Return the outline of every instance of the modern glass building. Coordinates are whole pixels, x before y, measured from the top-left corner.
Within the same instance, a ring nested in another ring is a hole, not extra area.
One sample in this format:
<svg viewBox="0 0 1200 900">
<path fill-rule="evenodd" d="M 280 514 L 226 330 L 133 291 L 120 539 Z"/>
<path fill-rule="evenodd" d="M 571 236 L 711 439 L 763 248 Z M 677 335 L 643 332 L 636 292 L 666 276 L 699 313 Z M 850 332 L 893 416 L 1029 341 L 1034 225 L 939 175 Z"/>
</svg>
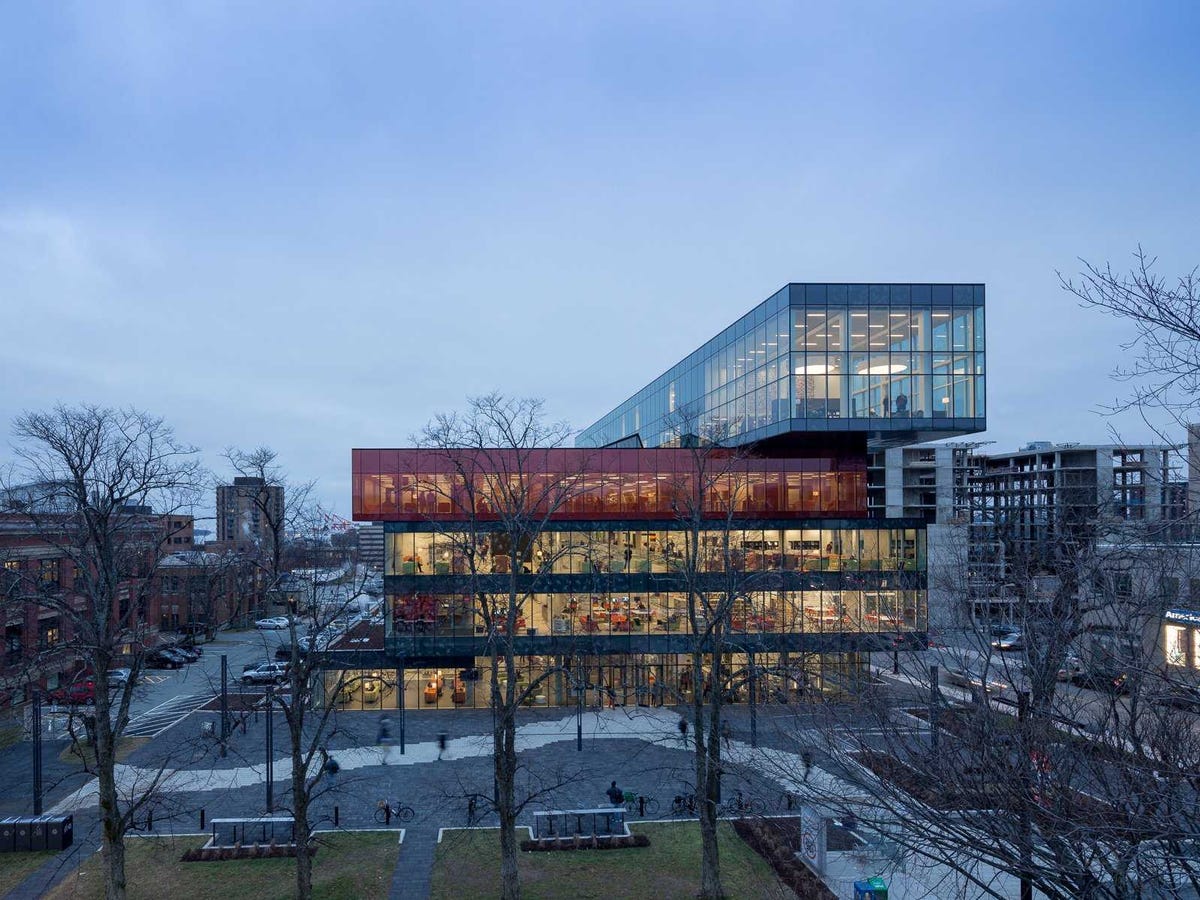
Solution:
<svg viewBox="0 0 1200 900">
<path fill-rule="evenodd" d="M 668 446 L 679 441 L 678 412 L 691 409 L 703 433 L 717 429 L 744 443 L 841 431 L 865 439 L 872 448 L 932 440 L 985 430 L 984 286 L 980 284 L 822 284 L 788 284 L 580 433 L 577 445 L 593 447 L 622 443 L 638 446 Z"/>
<path fill-rule="evenodd" d="M 712 686 L 692 684 L 686 654 L 695 643 L 686 612 L 685 546 L 696 541 L 701 590 L 733 590 L 723 670 L 734 675 L 723 687 L 734 701 L 748 699 L 750 672 L 758 698 L 853 689 L 865 676 L 870 651 L 921 648 L 926 644 L 926 547 L 923 521 L 869 518 L 866 486 L 867 448 L 967 433 L 984 428 L 983 288 L 979 285 L 793 285 L 783 289 L 581 433 L 576 447 L 523 453 L 374 448 L 353 450 L 354 519 L 384 524 L 386 610 L 380 667 L 395 674 L 369 692 L 344 691 L 340 701 L 349 706 L 455 708 L 487 705 L 487 688 L 469 675 L 484 666 L 491 639 L 480 598 L 506 592 L 515 575 L 525 601 L 513 640 L 526 678 L 562 668 L 581 669 L 593 703 L 673 703 Z M 515 548 L 484 489 L 517 471 L 534 498 L 569 480 L 573 487 L 537 530 Z M 710 459 L 724 455 L 720 477 L 703 482 L 701 526 L 695 536 L 680 511 L 680 493 L 698 485 L 696 443 L 680 433 L 674 414 L 686 407 L 697 410 L 697 431 L 725 433 L 726 448 L 703 451 Z M 576 703 L 568 678 L 551 677 L 531 699 L 538 706 Z"/>
</svg>

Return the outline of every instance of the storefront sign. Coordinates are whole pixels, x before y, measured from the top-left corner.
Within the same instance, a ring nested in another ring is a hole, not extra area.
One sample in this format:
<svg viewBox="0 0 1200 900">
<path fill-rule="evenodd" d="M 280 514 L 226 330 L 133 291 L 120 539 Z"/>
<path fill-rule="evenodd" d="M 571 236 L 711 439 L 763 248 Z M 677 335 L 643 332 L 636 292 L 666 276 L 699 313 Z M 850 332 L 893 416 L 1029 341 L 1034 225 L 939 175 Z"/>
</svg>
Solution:
<svg viewBox="0 0 1200 900">
<path fill-rule="evenodd" d="M 1195 625 L 1200 625 L 1200 611 L 1187 610 L 1183 609 L 1170 609 L 1165 614 L 1165 620 L 1184 623 Z"/>
</svg>

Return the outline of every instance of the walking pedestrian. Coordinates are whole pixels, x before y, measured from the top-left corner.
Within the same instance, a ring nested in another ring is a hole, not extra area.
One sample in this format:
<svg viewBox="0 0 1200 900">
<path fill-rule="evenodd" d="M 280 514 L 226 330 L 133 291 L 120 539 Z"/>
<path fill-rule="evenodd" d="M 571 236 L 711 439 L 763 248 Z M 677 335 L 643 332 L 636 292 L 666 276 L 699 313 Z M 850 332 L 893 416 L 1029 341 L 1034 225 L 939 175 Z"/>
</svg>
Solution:
<svg viewBox="0 0 1200 900">
<path fill-rule="evenodd" d="M 443 731 L 437 734 L 438 752 L 438 760 L 441 760 L 446 749 L 448 736 L 447 732 Z"/>
<path fill-rule="evenodd" d="M 686 748 L 687 745 L 688 724 L 686 718 L 680 718 L 677 726 L 680 733 L 682 742 Z"/>
<path fill-rule="evenodd" d="M 392 744 L 390 718 L 384 713 L 379 720 L 376 744 L 381 747 L 381 764 L 385 766 L 389 764 L 390 745 Z"/>
<path fill-rule="evenodd" d="M 618 788 L 615 780 L 611 782 L 610 788 L 605 792 L 609 800 L 614 806 L 621 806 L 624 802 L 624 794 L 622 790 Z"/>
<path fill-rule="evenodd" d="M 731 726 L 727 720 L 723 720 L 721 724 L 721 734 L 726 750 L 730 749 L 732 734 Z"/>
<path fill-rule="evenodd" d="M 813 764 L 813 755 L 810 749 L 803 750 L 801 755 L 803 767 L 803 780 L 807 783 Z"/>
</svg>

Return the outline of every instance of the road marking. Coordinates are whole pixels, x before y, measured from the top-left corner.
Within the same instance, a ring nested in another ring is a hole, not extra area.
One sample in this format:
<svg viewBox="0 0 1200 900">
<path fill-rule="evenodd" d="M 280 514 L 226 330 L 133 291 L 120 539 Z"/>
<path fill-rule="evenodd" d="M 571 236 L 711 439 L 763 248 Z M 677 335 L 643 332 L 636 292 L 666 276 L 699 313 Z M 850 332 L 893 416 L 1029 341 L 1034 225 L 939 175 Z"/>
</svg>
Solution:
<svg viewBox="0 0 1200 900">
<path fill-rule="evenodd" d="M 136 737 L 156 737 L 207 703 L 213 697 L 211 693 L 181 695 L 172 698 L 131 720 L 125 731 L 125 736 Z"/>
</svg>

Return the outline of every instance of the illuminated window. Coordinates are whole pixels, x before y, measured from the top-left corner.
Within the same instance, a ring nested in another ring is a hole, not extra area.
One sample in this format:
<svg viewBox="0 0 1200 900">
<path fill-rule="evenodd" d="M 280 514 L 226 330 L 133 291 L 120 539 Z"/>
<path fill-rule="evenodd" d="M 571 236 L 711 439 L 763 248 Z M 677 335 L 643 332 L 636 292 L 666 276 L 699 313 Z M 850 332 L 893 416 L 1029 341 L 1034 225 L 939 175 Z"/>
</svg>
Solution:
<svg viewBox="0 0 1200 900">
<path fill-rule="evenodd" d="M 1168 624 L 1165 628 L 1165 660 L 1168 665 L 1183 666 L 1187 665 L 1187 628 Z M 1200 632 L 1196 633 L 1200 640 Z"/>
</svg>

